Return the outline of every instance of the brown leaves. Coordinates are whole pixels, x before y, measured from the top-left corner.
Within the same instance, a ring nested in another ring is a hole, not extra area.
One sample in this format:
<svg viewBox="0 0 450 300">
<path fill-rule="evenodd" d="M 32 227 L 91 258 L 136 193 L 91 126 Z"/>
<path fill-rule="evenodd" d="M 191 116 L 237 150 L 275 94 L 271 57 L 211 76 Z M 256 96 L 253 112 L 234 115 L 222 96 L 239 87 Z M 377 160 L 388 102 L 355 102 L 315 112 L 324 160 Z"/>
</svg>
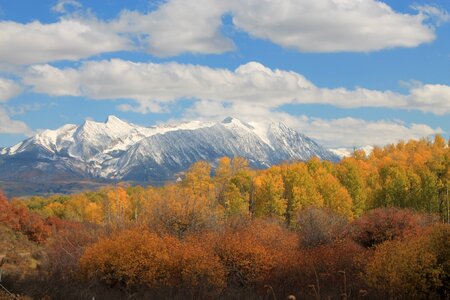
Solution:
<svg viewBox="0 0 450 300">
<path fill-rule="evenodd" d="M 449 264 L 450 250 L 450 225 L 436 225 L 418 235 L 410 237 L 404 240 L 398 240 L 386 242 L 377 247 L 373 259 L 368 263 L 366 271 L 368 281 L 372 287 L 386 292 L 389 298 L 430 299 L 440 298 L 444 299 L 449 296 L 450 262 Z"/>
</svg>

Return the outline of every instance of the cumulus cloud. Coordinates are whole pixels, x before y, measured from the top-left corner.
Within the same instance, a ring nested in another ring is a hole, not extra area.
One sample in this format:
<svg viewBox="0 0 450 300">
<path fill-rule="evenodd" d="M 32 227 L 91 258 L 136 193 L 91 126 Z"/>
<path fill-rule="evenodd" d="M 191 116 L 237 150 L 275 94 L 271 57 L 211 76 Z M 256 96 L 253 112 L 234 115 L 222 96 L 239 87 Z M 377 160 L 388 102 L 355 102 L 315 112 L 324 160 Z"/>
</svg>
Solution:
<svg viewBox="0 0 450 300">
<path fill-rule="evenodd" d="M 411 95 L 410 97 L 412 105 L 413 106 L 423 111 L 431 112 L 435 114 L 440 115 L 446 114 L 450 112 L 450 86 L 446 85 L 436 84 L 427 84 L 423 85 L 420 85 L 411 89 Z"/>
<path fill-rule="evenodd" d="M 313 88 L 313 84 L 297 73 L 269 69 L 258 63 L 250 63 L 239 67 L 234 72 L 226 69 L 216 69 L 203 66 L 174 63 L 159 64 L 149 63 L 137 63 L 116 59 L 105 61 L 91 61 L 84 64 L 78 69 L 69 68 L 65 69 L 59 69 L 48 65 L 32 66 L 24 78 L 24 82 L 33 87 L 34 91 L 54 95 L 69 95 L 74 96 L 83 95 L 93 99 L 130 99 L 135 100 L 145 107 L 159 103 L 165 103 L 184 98 L 207 99 L 218 101 L 246 101 L 264 103 L 269 106 L 279 105 L 293 100 L 293 92 L 304 89 Z"/>
<path fill-rule="evenodd" d="M 345 108 L 368 107 L 379 107 L 403 109 L 413 109 L 440 114 L 450 113 L 449 95 L 450 87 L 445 85 L 423 85 L 412 87 L 409 96 L 390 91 L 381 91 L 362 88 L 351 89 L 341 88 L 322 88 L 315 85 L 302 75 L 295 72 L 268 68 L 259 63 L 251 62 L 240 66 L 234 71 L 195 65 L 174 63 L 157 64 L 153 63 L 138 63 L 116 59 L 111 60 L 85 62 L 79 69 L 71 68 L 60 69 L 49 65 L 41 65 L 30 67 L 24 78 L 24 83 L 32 87 L 33 91 L 56 96 L 85 96 L 92 99 L 130 99 L 136 101 L 138 106 L 122 106 L 122 110 L 139 110 L 144 113 L 151 111 L 161 111 L 163 105 L 182 99 L 205 100 L 222 103 L 257 104 L 263 107 L 276 108 L 286 104 L 326 104 Z"/>
<path fill-rule="evenodd" d="M 16 96 L 20 93 L 22 89 L 21 88 L 18 84 L 13 81 L 8 79 L 0 78 L 0 102 L 4 102 Z"/>
<path fill-rule="evenodd" d="M 381 1 L 369 0 L 350 1 L 346 0 L 305 0 L 301 1 L 293 0 L 249 0 L 247 1 L 237 1 L 236 8 L 233 12 L 233 20 L 235 25 L 255 37 L 269 40 L 279 45 L 307 52 L 339 52 L 343 51 L 360 52 L 374 51 L 388 48 L 401 47 L 414 47 L 420 44 L 432 41 L 435 37 L 432 29 L 424 24 L 427 15 L 420 13 L 416 15 L 403 14 L 395 12 L 391 7 Z"/>
<path fill-rule="evenodd" d="M 81 96 L 80 83 L 80 74 L 74 69 L 67 69 L 63 70 L 47 65 L 37 65 L 29 68 L 27 73 L 23 80 L 25 84 L 32 85 L 34 92 L 46 94 L 53 96 Z"/>
<path fill-rule="evenodd" d="M 222 32 L 223 17 L 228 14 L 236 28 L 256 38 L 268 40 L 281 46 L 305 52 L 365 52 L 398 47 L 413 47 L 435 40 L 434 28 L 426 24 L 428 19 L 437 17 L 440 21 L 449 19 L 447 13 L 432 6 L 419 6 L 417 15 L 398 13 L 382 1 L 370 0 L 349 1 L 345 0 L 228 0 L 168 0 L 149 12 L 143 12 L 123 10 L 116 18 L 109 20 L 98 20 L 87 12 L 88 17 L 78 14 L 67 14 L 56 23 L 44 24 L 38 21 L 25 24 L 9 21 L 0 21 L 0 65 L 7 64 L 23 65 L 64 60 L 77 60 L 98 54 L 117 51 L 135 50 L 144 51 L 163 57 L 174 56 L 185 53 L 208 54 L 218 54 L 236 49 L 233 40 Z M 67 7 L 81 8 L 81 4 L 74 0 L 60 0 L 52 9 L 57 12 L 66 13 Z"/>
<path fill-rule="evenodd" d="M 62 60 L 76 60 L 98 54 L 128 49 L 131 47 L 128 40 L 112 31 L 107 24 L 91 18 L 82 20 L 74 18 L 62 19 L 56 23 L 46 24 L 36 21 L 27 24 L 23 24 L 11 21 L 0 21 L 0 64 L 8 64 L 23 65 Z"/>
<path fill-rule="evenodd" d="M 229 13 L 236 27 L 254 37 L 267 40 L 282 46 L 304 52 L 365 52 L 398 47 L 414 47 L 434 40 L 435 36 L 433 29 L 425 24 L 426 20 L 433 16 L 443 17 L 439 10 L 423 6 L 418 9 L 419 13 L 415 15 L 398 13 L 382 1 L 368 0 L 349 1 L 345 0 L 245 0 L 232 0 L 228 1 L 212 0 L 172 0 L 161 5 L 158 9 L 147 14 L 136 12 L 124 11 L 115 22 L 116 30 L 149 35 L 144 38 L 148 51 L 159 56 L 174 56 L 185 52 L 200 53 L 222 53 L 233 49 L 233 42 L 224 36 L 220 30 L 223 15 Z"/>
<path fill-rule="evenodd" d="M 32 132 L 28 126 L 23 122 L 22 121 L 12 120 L 5 109 L 1 106 L 0 107 L 0 133 L 3 134 L 23 134 L 30 135 L 33 133 Z"/>
<path fill-rule="evenodd" d="M 133 11 L 122 11 L 120 15 L 111 25 L 114 30 L 118 32 L 135 34 L 139 37 L 143 48 L 147 51 L 158 56 L 174 56 L 185 52 L 207 54 L 217 54 L 226 52 L 234 49 L 234 44 L 231 39 L 227 38 L 221 33 L 220 28 L 222 25 L 222 16 L 228 9 L 229 4 L 225 1 L 219 0 L 198 0 L 194 1 L 180 0 L 171 0 L 159 6 L 158 9 L 149 13 L 144 13 Z"/>
</svg>

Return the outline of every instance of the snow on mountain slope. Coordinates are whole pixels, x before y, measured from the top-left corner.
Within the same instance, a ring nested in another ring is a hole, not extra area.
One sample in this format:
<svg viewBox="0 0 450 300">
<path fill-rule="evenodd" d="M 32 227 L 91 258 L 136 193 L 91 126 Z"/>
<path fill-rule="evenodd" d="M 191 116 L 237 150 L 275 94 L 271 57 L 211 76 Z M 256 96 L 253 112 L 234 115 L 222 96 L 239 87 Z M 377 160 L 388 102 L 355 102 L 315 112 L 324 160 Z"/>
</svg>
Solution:
<svg viewBox="0 0 450 300">
<path fill-rule="evenodd" d="M 273 162 L 270 157 L 274 155 L 274 150 L 257 136 L 248 125 L 237 120 L 233 122 L 218 123 L 210 127 L 205 127 L 194 130 L 179 130 L 151 136 L 132 146 L 118 161 L 117 174 L 113 175 L 122 178 L 137 180 L 146 180 L 150 171 L 166 178 L 169 174 L 183 171 L 195 162 L 201 160 L 213 161 L 223 156 L 242 156 L 247 158 L 254 167 L 269 167 Z M 147 166 L 146 170 L 142 169 L 143 165 Z"/>
<path fill-rule="evenodd" d="M 312 140 L 281 123 L 262 124 L 256 123 L 247 123 L 230 117 L 218 123 L 194 121 L 176 124 L 147 127 L 138 126 L 121 120 L 113 116 L 109 116 L 105 123 L 86 121 L 80 126 L 69 124 L 55 130 L 46 130 L 14 146 L 3 149 L 0 155 L 0 178 L 28 177 L 27 173 L 32 171 L 45 177 L 47 172 L 69 177 L 94 178 L 110 180 L 134 180 L 141 181 L 170 179 L 178 172 L 185 170 L 196 161 L 205 160 L 212 162 L 223 156 L 242 156 L 247 158 L 252 166 L 262 168 L 287 160 L 305 160 L 313 156 L 334 161 L 339 160 L 335 155 Z M 6 172 L 11 168 L 15 168 L 13 172 Z"/>
<path fill-rule="evenodd" d="M 348 157 L 350 157 L 355 150 L 365 150 L 363 151 L 367 154 L 365 155 L 370 155 L 374 147 L 369 145 L 366 146 L 354 148 L 340 148 L 328 149 L 337 156 L 341 158 Z"/>
</svg>

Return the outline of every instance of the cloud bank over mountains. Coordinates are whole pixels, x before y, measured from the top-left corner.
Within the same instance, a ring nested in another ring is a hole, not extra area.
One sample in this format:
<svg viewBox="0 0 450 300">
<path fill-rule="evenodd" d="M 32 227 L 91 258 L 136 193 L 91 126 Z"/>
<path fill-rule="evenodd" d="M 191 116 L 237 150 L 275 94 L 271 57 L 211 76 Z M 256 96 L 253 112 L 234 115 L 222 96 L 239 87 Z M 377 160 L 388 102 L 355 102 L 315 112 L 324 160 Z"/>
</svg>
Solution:
<svg viewBox="0 0 450 300">
<path fill-rule="evenodd" d="M 211 119 L 232 115 L 245 119 L 288 119 L 295 128 L 329 145 L 343 146 L 345 141 L 350 145 L 380 144 L 397 140 L 425 136 L 443 131 L 424 124 L 406 123 L 395 120 L 369 121 L 357 118 L 320 119 L 306 116 L 297 117 L 281 111 L 284 105 L 316 104 L 351 109 L 364 107 L 394 109 L 443 115 L 450 114 L 450 86 L 439 83 L 421 83 L 411 86 L 406 93 L 357 87 L 352 88 L 319 86 L 298 72 L 267 67 L 262 63 L 250 61 L 234 69 L 218 68 L 202 65 L 176 62 L 176 57 L 187 53 L 198 55 L 220 54 L 238 50 L 233 37 L 222 29 L 227 26 L 254 39 L 268 41 L 285 49 L 301 53 L 372 52 L 395 48 L 409 48 L 431 43 L 436 39 L 436 27 L 450 21 L 449 14 L 436 6 L 416 5 L 412 13 L 400 13 L 381 1 L 369 0 L 301 0 L 229 0 L 172 0 L 163 2 L 155 9 L 147 11 L 123 10 L 110 19 L 100 19 L 91 11 L 75 0 L 60 0 L 51 9 L 61 17 L 54 23 L 45 23 L 37 20 L 29 23 L 0 20 L 0 73 L 0 103 L 4 103 L 24 92 L 60 97 L 65 96 L 81 97 L 92 100 L 132 100 L 128 103 L 115 105 L 117 110 L 144 113 L 167 112 L 181 100 L 190 99 L 193 103 L 181 117 Z M 137 62 L 120 58 L 104 59 L 101 54 L 123 53 L 143 53 L 175 60 L 167 63 Z M 5 108 L 0 106 L 0 124 L 12 124 L 1 127 L 0 132 L 27 133 L 31 131 L 25 123 L 12 120 Z M 348 134 L 365 129 L 366 133 Z M 63 61 L 71 64 L 58 64 Z"/>
<path fill-rule="evenodd" d="M 420 87 L 411 88 L 411 95 L 403 95 L 388 91 L 379 91 L 360 88 L 354 90 L 319 88 L 299 73 L 270 69 L 259 63 L 253 62 L 240 66 L 234 71 L 194 65 L 187 65 L 175 63 L 159 64 L 136 63 L 116 59 L 108 61 L 89 61 L 78 69 L 59 69 L 46 64 L 30 68 L 23 80 L 38 93 L 46 93 L 53 96 L 82 96 L 97 100 L 130 99 L 136 102 L 137 106 L 123 105 L 119 109 L 137 111 L 142 113 L 159 112 L 172 103 L 185 98 L 196 99 L 195 103 L 190 109 L 186 117 L 197 119 L 216 120 L 231 115 L 247 120 L 262 120 L 269 119 L 286 121 L 294 128 L 328 145 L 339 147 L 344 140 L 351 145 L 382 144 L 396 141 L 402 138 L 417 138 L 443 132 L 439 127 L 434 129 L 427 125 L 415 124 L 407 125 L 397 121 L 385 121 L 371 122 L 353 118 L 346 118 L 329 120 L 293 117 L 288 114 L 276 112 L 281 105 L 305 103 L 328 104 L 346 108 L 367 107 L 381 107 L 424 110 L 442 114 L 450 112 L 449 102 L 450 92 L 446 86 L 425 85 Z M 425 100 L 430 99 L 429 106 Z"/>
</svg>

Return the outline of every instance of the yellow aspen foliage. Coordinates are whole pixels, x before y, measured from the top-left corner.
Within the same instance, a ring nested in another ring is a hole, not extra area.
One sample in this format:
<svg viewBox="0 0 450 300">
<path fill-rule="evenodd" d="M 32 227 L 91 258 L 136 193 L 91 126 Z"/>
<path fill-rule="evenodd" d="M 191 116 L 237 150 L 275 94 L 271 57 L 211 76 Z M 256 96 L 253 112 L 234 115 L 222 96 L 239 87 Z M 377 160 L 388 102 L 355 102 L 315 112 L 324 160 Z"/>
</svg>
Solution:
<svg viewBox="0 0 450 300">
<path fill-rule="evenodd" d="M 189 169 L 183 182 L 183 186 L 191 190 L 192 194 L 194 198 L 199 197 L 209 197 L 214 196 L 214 192 L 211 178 L 210 174 L 211 172 L 211 168 L 210 164 L 204 161 L 199 161 L 201 162 L 194 163 Z"/>
<path fill-rule="evenodd" d="M 85 208 L 85 221 L 97 224 L 101 224 L 103 221 L 103 211 L 101 205 L 98 204 L 93 202 L 89 202 Z"/>
<path fill-rule="evenodd" d="M 233 175 L 235 175 L 240 172 L 248 170 L 249 166 L 249 163 L 247 159 L 242 157 L 234 157 L 231 161 L 232 176 Z"/>
<path fill-rule="evenodd" d="M 436 134 L 434 139 L 433 146 L 433 147 L 437 148 L 441 148 L 442 149 L 446 147 L 446 140 L 440 134 Z"/>
<path fill-rule="evenodd" d="M 190 186 L 176 185 L 168 185 L 160 190 L 159 196 L 152 199 L 152 209 L 149 220 L 153 228 L 165 233 L 170 233 L 183 238 L 188 232 L 200 231 L 214 226 L 222 221 L 222 212 L 217 202 L 212 198 L 207 195 L 196 195 Z"/>
<path fill-rule="evenodd" d="M 447 207 L 447 191 L 450 187 L 450 149 L 443 138 L 438 135 L 433 140 L 429 139 L 413 140 L 374 148 L 371 154 L 367 155 L 362 151 L 355 151 L 352 156 L 334 164 L 314 157 L 304 163 L 291 163 L 274 166 L 267 170 L 250 170 L 246 159 L 240 157 L 230 158 L 220 158 L 213 179 L 211 175 L 211 166 L 206 162 L 197 162 L 190 167 L 181 183 L 172 183 L 177 188 L 156 188 L 128 187 L 127 189 L 111 187 L 98 191 L 66 196 L 32 197 L 26 200 L 27 207 L 46 216 L 59 216 L 67 219 L 81 221 L 86 220 L 86 212 L 84 208 L 90 203 L 102 204 L 104 222 L 110 224 L 121 224 L 125 222 L 133 222 L 144 223 L 151 219 L 158 203 L 164 203 L 166 198 L 170 198 L 167 211 L 174 210 L 178 220 L 185 218 L 191 213 L 197 217 L 204 214 L 200 206 L 210 209 L 216 218 L 218 210 L 228 215 L 245 213 L 245 205 L 254 216 L 265 217 L 276 217 L 285 221 L 288 227 L 293 228 L 299 210 L 312 206 L 329 208 L 348 216 L 358 217 L 370 209 L 389 206 L 406 207 L 439 214 L 442 220 L 448 220 Z M 351 213 L 347 212 L 350 205 Z"/>
<path fill-rule="evenodd" d="M 282 173 L 284 185 L 284 191 L 283 196 L 287 202 L 286 206 L 285 220 L 288 227 L 294 226 L 295 221 L 295 217 L 299 210 L 310 206 L 321 207 L 323 206 L 323 199 L 316 187 L 314 180 L 309 173 L 307 166 L 303 163 L 295 163 L 297 164 L 285 165 L 282 166 Z"/>
<path fill-rule="evenodd" d="M 227 157 L 223 157 L 218 160 L 218 165 L 215 171 L 215 179 L 217 183 L 224 185 L 231 177 L 233 175 L 231 165 L 231 159 Z"/>
<path fill-rule="evenodd" d="M 116 225 L 120 225 L 130 220 L 132 213 L 131 209 L 131 204 L 128 196 L 125 190 L 121 187 L 117 187 L 112 189 L 107 192 L 107 200 L 104 204 L 103 211 L 106 212 L 107 222 Z"/>
<path fill-rule="evenodd" d="M 144 214 L 145 216 L 147 202 L 149 201 L 148 194 L 144 188 L 140 186 L 135 186 L 137 187 L 132 187 L 128 188 L 127 193 L 129 196 L 131 216 L 131 219 L 136 222 L 137 222 L 141 221 L 141 217 L 142 219 Z"/>
<path fill-rule="evenodd" d="M 275 173 L 279 170 L 271 168 L 265 172 L 256 177 L 254 181 L 255 189 L 255 193 L 254 206 L 255 204 L 254 212 L 256 216 L 280 217 L 284 217 L 286 211 L 287 205 L 287 201 L 283 197 L 284 186 L 281 174 Z"/>
<path fill-rule="evenodd" d="M 336 166 L 336 175 L 342 185 L 346 188 L 350 195 L 352 199 L 352 209 L 354 216 L 358 217 L 362 215 L 366 211 L 367 207 L 368 188 L 364 176 L 364 171 L 360 165 L 361 161 L 356 158 L 344 158 L 340 164 Z"/>
<path fill-rule="evenodd" d="M 232 175 L 231 163 L 231 159 L 227 157 L 223 157 L 218 160 L 218 165 L 215 171 L 214 181 L 215 189 L 216 189 L 217 201 L 221 204 L 225 206 L 225 198 L 224 200 L 225 194 L 225 190 L 233 174 Z"/>
<path fill-rule="evenodd" d="M 65 208 L 64 205 L 58 202 L 53 202 L 43 207 L 42 212 L 45 216 L 50 217 L 66 218 L 65 217 L 65 211 L 64 213 Z"/>
<path fill-rule="evenodd" d="M 316 170 L 315 177 L 318 189 L 324 201 L 324 207 L 341 214 L 349 219 L 353 219 L 352 203 L 352 199 L 348 192 L 333 175 L 327 172 L 324 169 Z"/>
<path fill-rule="evenodd" d="M 84 221 L 86 216 L 85 215 L 85 209 L 86 207 L 89 202 L 85 195 L 83 194 L 76 194 L 72 196 L 70 200 L 66 201 L 64 204 L 64 215 L 69 219 L 79 221 Z"/>
<path fill-rule="evenodd" d="M 223 200 L 226 216 L 248 215 L 249 211 L 249 202 L 248 193 L 242 194 L 239 188 L 233 183 L 229 183 L 225 188 L 223 195 Z"/>
</svg>

